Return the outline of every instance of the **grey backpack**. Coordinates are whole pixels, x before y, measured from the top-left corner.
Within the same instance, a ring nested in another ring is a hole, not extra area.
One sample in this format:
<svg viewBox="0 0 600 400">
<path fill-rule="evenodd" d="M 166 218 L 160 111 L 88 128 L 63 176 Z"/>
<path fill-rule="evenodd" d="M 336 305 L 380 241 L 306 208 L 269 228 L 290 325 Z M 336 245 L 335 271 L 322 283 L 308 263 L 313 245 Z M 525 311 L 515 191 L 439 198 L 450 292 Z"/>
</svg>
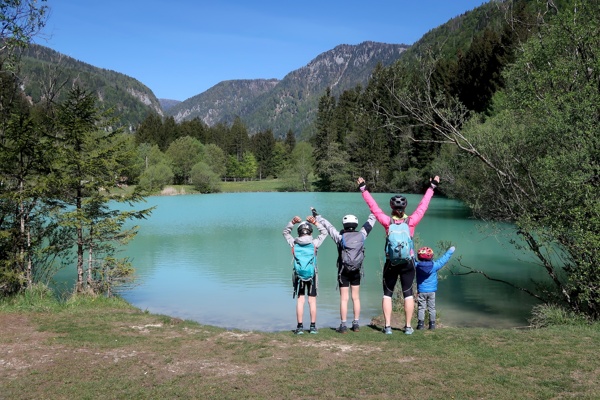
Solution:
<svg viewBox="0 0 600 400">
<path fill-rule="evenodd" d="M 342 238 L 339 247 L 342 266 L 349 271 L 354 271 L 361 268 L 364 257 L 364 237 L 362 233 L 358 231 L 351 231 L 347 232 L 342 232 Z"/>
</svg>

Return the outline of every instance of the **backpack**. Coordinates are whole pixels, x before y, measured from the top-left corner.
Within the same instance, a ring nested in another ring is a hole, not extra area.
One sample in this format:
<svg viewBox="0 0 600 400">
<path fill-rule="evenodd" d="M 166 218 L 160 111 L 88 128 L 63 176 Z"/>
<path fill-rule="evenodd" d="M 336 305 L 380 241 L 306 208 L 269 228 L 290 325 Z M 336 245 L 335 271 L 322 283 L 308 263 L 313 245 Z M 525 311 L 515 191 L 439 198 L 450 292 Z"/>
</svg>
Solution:
<svg viewBox="0 0 600 400">
<path fill-rule="evenodd" d="M 409 225 L 408 224 L 409 218 L 407 218 L 399 223 L 394 223 L 393 220 L 388 229 L 388 234 L 385 248 L 387 257 L 390 261 L 392 265 L 397 265 L 401 263 L 409 261 L 413 257 L 414 251 L 413 246 L 413 241 L 410 235 Z"/>
<path fill-rule="evenodd" d="M 311 281 L 315 275 L 316 267 L 316 249 L 313 243 L 309 243 L 303 245 L 297 243 L 296 242 L 292 248 L 294 273 L 302 281 Z"/>
<path fill-rule="evenodd" d="M 343 267 L 350 271 L 354 271 L 362 267 L 362 263 L 364 259 L 364 237 L 361 232 L 352 231 L 348 232 L 342 232 L 341 239 L 339 250 L 340 250 L 341 262 Z"/>
</svg>

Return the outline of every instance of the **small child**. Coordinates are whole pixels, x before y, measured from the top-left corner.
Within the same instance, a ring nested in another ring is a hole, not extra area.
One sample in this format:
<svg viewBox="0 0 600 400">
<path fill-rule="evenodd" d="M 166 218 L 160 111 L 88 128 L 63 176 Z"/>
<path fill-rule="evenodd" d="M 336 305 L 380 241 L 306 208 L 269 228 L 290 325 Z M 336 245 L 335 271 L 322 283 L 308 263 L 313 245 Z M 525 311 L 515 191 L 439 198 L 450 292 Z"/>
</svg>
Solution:
<svg viewBox="0 0 600 400">
<path fill-rule="evenodd" d="M 436 314 L 435 301 L 435 292 L 437 291 L 438 277 L 437 271 L 444 267 L 455 250 L 455 246 L 451 246 L 444 255 L 437 260 L 433 261 L 434 254 L 432 249 L 428 247 L 423 247 L 419 249 L 417 254 L 416 273 L 418 297 L 418 310 L 417 314 L 418 320 L 417 330 L 424 329 L 425 310 L 427 306 L 429 313 L 429 329 L 435 329 Z"/>
<path fill-rule="evenodd" d="M 303 321 L 303 313 L 306 294 L 308 298 L 311 325 L 308 333 L 314 334 L 318 333 L 316 326 L 317 309 L 316 305 L 317 289 L 317 276 L 316 261 L 317 249 L 323 242 L 327 236 L 327 231 L 312 215 L 306 218 L 307 222 L 303 222 L 299 216 L 295 216 L 286 226 L 282 233 L 288 243 L 292 248 L 296 260 L 304 256 L 308 260 L 302 260 L 303 263 L 312 264 L 314 271 L 308 279 L 303 279 L 295 273 L 293 281 L 294 289 L 294 298 L 297 294 L 296 312 L 297 320 L 297 327 L 293 332 L 296 334 L 304 334 Z M 294 238 L 291 234 L 293 227 L 296 223 L 300 223 L 297 229 L 298 237 Z M 312 234 L 313 230 L 311 224 L 316 226 L 319 230 L 319 234 L 317 238 L 313 238 Z"/>
</svg>

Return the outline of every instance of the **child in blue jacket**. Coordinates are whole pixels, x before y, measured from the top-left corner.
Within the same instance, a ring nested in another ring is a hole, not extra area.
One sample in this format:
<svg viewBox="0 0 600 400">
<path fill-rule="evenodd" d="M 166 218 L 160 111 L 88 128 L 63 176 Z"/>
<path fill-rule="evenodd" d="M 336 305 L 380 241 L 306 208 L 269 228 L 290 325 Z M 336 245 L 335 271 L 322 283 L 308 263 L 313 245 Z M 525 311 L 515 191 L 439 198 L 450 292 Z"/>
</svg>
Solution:
<svg viewBox="0 0 600 400">
<path fill-rule="evenodd" d="M 444 255 L 437 260 L 433 260 L 434 253 L 432 249 L 428 247 L 423 247 L 419 249 L 417 254 L 416 273 L 418 297 L 418 310 L 417 314 L 418 320 L 417 330 L 424 329 L 425 310 L 427 306 L 429 313 L 429 329 L 435 329 L 436 312 L 435 303 L 435 292 L 437 291 L 438 277 L 437 273 L 449 260 L 455 250 L 455 246 L 451 246 Z"/>
</svg>

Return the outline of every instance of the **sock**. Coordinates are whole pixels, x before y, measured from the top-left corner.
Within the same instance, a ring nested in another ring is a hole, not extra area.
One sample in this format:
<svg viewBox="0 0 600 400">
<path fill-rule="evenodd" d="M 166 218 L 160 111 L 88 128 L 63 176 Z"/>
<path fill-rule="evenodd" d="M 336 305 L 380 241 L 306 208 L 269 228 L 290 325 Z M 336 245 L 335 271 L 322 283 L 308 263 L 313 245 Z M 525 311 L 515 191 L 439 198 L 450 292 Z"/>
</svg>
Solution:
<svg viewBox="0 0 600 400">
<path fill-rule="evenodd" d="M 297 324 L 297 328 L 302 328 L 303 326 L 303 322 L 302 324 L 301 322 Z"/>
<path fill-rule="evenodd" d="M 342 320 L 341 323 L 342 326 L 346 326 L 346 320 Z"/>
<path fill-rule="evenodd" d="M 310 326 L 313 327 L 317 326 L 316 325 L 316 322 L 311 322 Z"/>
</svg>

